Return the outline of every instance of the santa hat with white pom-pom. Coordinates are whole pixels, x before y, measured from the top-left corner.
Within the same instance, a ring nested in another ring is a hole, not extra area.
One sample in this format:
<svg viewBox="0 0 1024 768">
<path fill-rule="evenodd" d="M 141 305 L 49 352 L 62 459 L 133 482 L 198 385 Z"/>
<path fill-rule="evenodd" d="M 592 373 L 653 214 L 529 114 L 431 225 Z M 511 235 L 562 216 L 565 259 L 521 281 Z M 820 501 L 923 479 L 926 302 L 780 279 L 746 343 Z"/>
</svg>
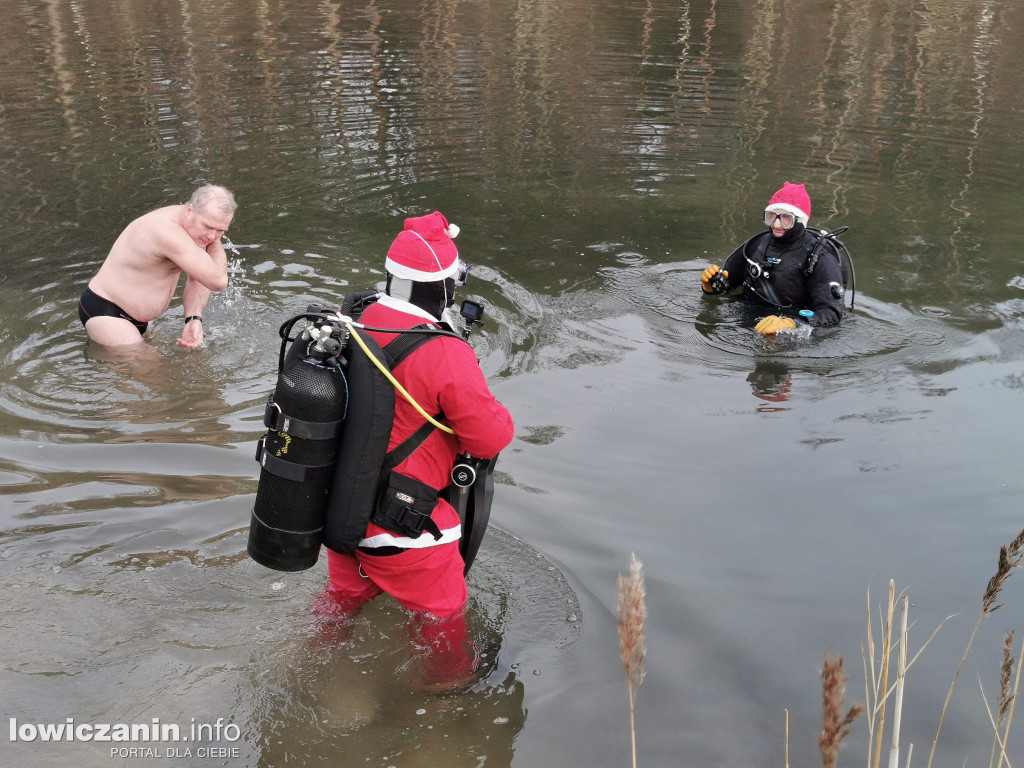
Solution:
<svg viewBox="0 0 1024 768">
<path fill-rule="evenodd" d="M 405 219 L 403 230 L 394 240 L 388 252 L 385 264 L 387 272 L 400 279 L 422 282 L 434 282 L 453 276 L 459 269 L 458 252 L 453 241 L 459 232 L 459 227 L 449 223 L 442 213 L 436 211 L 428 215 Z"/>
</svg>

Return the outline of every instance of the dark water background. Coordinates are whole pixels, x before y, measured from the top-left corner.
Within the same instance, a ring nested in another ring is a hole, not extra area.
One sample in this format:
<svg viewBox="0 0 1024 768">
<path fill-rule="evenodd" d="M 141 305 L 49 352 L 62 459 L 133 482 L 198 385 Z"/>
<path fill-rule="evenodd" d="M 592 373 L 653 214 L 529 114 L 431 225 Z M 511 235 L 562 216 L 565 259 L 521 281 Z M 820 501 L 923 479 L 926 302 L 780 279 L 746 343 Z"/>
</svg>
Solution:
<svg viewBox="0 0 1024 768">
<path fill-rule="evenodd" d="M 532 2 L 263 0 L 0 0 L 0 308 L 0 589 L 0 710 L 20 723 L 237 723 L 239 758 L 176 758 L 173 765 L 620 766 L 629 764 L 628 707 L 615 627 L 615 582 L 635 551 L 648 577 L 647 676 L 637 700 L 639 766 L 784 765 L 786 712 L 792 765 L 816 764 L 824 653 L 846 657 L 849 701 L 865 699 L 861 657 L 869 603 L 875 615 L 891 579 L 911 596 L 911 651 L 953 613 L 909 673 L 902 737 L 922 766 L 1000 549 L 1022 530 L 1021 440 L 1024 276 L 1020 255 L 1024 9 L 1010 0 Z M 474 268 L 468 294 L 487 303 L 487 325 L 473 342 L 495 390 L 516 416 L 518 439 L 501 457 L 492 531 L 471 576 L 472 619 L 495 667 L 471 695 L 439 699 L 412 693 L 404 679 L 413 655 L 397 605 L 378 600 L 343 642 L 320 629 L 307 610 L 326 573 L 276 574 L 245 557 L 264 398 L 274 387 L 279 324 L 311 301 L 334 302 L 381 279 L 384 253 L 405 217 L 440 209 L 463 229 L 458 248 Z M 241 205 L 231 230 L 231 287 L 210 301 L 202 350 L 179 350 L 180 306 L 151 325 L 151 355 L 125 358 L 88 346 L 75 314 L 76 299 L 124 224 L 151 208 L 181 201 L 206 180 L 232 187 Z M 785 179 L 808 184 L 816 226 L 845 226 L 856 269 L 856 308 L 840 328 L 805 338 L 760 339 L 740 303 L 701 297 L 698 273 L 759 227 L 760 210 Z M 993 737 L 982 694 L 995 701 L 1004 632 L 1022 628 L 1020 575 L 1013 576 L 975 640 L 944 721 L 934 765 L 987 766 Z M 113 758 L 106 743 L 11 743 L 1 722 L 3 765 L 152 765 L 156 758 Z M 868 740 L 863 716 L 839 757 L 842 765 L 864 764 Z M 1024 754 L 1019 728 L 1010 738 L 1010 761 Z"/>
</svg>

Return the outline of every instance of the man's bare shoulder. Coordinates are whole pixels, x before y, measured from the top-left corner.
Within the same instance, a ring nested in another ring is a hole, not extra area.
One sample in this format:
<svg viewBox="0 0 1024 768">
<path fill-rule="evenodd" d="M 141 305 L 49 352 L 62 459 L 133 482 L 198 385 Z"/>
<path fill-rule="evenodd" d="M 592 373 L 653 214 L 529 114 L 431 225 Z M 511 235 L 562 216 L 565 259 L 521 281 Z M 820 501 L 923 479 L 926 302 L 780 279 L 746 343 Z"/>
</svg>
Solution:
<svg viewBox="0 0 1024 768">
<path fill-rule="evenodd" d="M 124 238 L 131 250 L 139 255 L 161 258 L 166 258 L 172 253 L 191 246 L 192 242 L 180 222 L 181 212 L 184 206 L 174 205 L 153 210 L 132 221 L 124 231 Z"/>
<path fill-rule="evenodd" d="M 181 230 L 180 216 L 184 206 L 180 205 L 173 205 L 156 209 L 142 215 L 131 222 L 128 228 L 139 230 L 151 230 L 155 231 L 167 229 L 171 231 Z"/>
</svg>

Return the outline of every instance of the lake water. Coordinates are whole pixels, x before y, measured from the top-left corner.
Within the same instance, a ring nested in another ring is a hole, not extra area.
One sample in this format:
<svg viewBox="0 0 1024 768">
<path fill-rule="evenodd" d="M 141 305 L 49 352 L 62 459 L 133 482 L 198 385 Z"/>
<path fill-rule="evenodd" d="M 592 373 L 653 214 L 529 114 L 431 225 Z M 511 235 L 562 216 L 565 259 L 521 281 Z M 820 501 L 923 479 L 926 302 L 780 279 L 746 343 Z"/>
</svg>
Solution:
<svg viewBox="0 0 1024 768">
<path fill-rule="evenodd" d="M 1008 0 L 700 0 L 603 2 L 406 0 L 150 0 L 0 0 L 0 205 L 5 212 L 0 270 L 0 532 L 2 763 L 39 766 L 182 765 L 621 766 L 630 764 L 628 701 L 616 630 L 616 579 L 636 552 L 647 578 L 647 675 L 636 700 L 638 766 L 784 766 L 797 766 L 817 762 L 824 654 L 846 658 L 848 703 L 866 698 L 861 654 L 891 580 L 911 597 L 911 652 L 942 627 L 909 672 L 902 721 L 903 753 L 925 766 L 940 714 L 1003 546 L 1024 527 L 1020 440 L 1024 395 L 1024 287 L 1022 193 L 1024 8 Z M 493 389 L 515 416 L 518 438 L 499 458 L 492 528 L 470 576 L 471 619 L 492 668 L 476 689 L 460 698 L 416 694 L 406 680 L 415 656 L 400 608 L 378 599 L 341 640 L 309 614 L 327 567 L 286 575 L 257 566 L 245 553 L 264 401 L 275 385 L 280 324 L 315 301 L 330 305 L 381 280 L 385 252 L 405 217 L 440 210 L 463 229 L 457 246 L 473 268 L 466 295 L 486 303 L 486 325 L 472 340 Z M 181 201 L 207 180 L 233 189 L 241 205 L 229 234 L 231 285 L 208 305 L 204 347 L 179 350 L 180 304 L 152 324 L 146 355 L 115 355 L 88 344 L 75 314 L 78 297 L 124 224 L 149 209 Z M 760 228 L 762 207 L 785 180 L 808 184 L 815 226 L 842 227 L 856 267 L 855 306 L 841 326 L 803 337 L 760 338 L 742 301 L 703 297 L 698 274 Z M 972 644 L 942 725 L 935 766 L 988 766 L 1004 632 L 1022 628 L 1022 575 L 1011 576 Z M 20 725 L 67 723 L 176 724 L 189 742 L 32 741 Z M 840 751 L 841 765 L 864 764 L 869 749 L 864 715 Z M 1019 726 L 1009 737 L 1010 762 L 1024 754 Z"/>
</svg>

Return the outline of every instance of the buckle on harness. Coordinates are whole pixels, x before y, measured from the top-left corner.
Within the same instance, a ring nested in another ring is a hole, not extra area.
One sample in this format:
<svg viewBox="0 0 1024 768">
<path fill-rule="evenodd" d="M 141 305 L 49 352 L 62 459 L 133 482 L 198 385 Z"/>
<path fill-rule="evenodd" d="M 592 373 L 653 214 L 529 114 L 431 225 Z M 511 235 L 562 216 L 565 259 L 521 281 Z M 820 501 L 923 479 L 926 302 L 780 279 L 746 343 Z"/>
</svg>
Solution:
<svg viewBox="0 0 1024 768">
<path fill-rule="evenodd" d="M 437 540 L 441 539 L 442 535 L 439 528 L 429 515 L 417 511 L 411 507 L 404 506 L 396 508 L 390 506 L 386 514 L 386 525 L 378 519 L 376 521 L 383 527 L 392 528 L 413 538 L 417 538 L 426 530 Z"/>
<path fill-rule="evenodd" d="M 393 471 L 388 474 L 386 481 L 381 487 L 372 518 L 373 522 L 386 529 L 406 535 L 412 538 L 418 538 L 425 529 L 437 540 L 443 538 L 440 529 L 430 516 L 437 503 L 438 491 L 422 482 Z"/>
<path fill-rule="evenodd" d="M 268 397 L 265 410 L 263 422 L 266 427 L 279 431 L 287 432 L 288 423 L 281 408 L 273 399 L 273 393 Z M 285 419 L 282 427 L 281 419 Z"/>
</svg>

